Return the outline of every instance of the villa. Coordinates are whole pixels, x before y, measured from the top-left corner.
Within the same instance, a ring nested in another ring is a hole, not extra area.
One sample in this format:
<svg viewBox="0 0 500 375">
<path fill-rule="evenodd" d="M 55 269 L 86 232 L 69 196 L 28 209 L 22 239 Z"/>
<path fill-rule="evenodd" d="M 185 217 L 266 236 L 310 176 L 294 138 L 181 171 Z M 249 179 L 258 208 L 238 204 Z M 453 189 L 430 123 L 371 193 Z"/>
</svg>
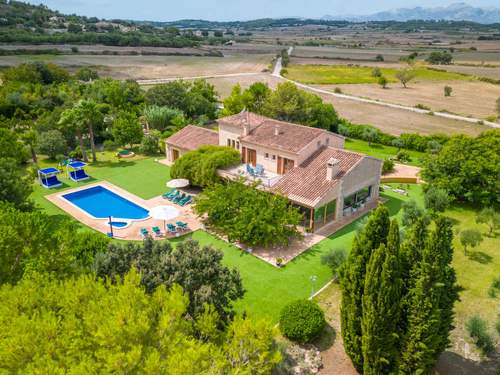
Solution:
<svg viewBox="0 0 500 375">
<path fill-rule="evenodd" d="M 227 178 L 235 178 L 239 176 L 252 180 L 259 180 L 263 189 L 284 195 L 303 212 L 303 226 L 313 231 L 317 231 L 328 226 L 337 229 L 345 225 L 375 206 L 378 202 L 380 179 L 383 161 L 376 158 L 353 152 L 344 150 L 344 137 L 325 130 L 275 120 L 249 112 L 244 112 L 218 120 L 218 131 L 211 130 L 191 125 L 184 128 L 166 140 L 166 153 L 167 163 L 172 163 L 186 152 L 194 150 L 203 145 L 217 145 L 233 147 L 241 153 L 241 165 L 218 171 L 221 176 Z"/>
</svg>

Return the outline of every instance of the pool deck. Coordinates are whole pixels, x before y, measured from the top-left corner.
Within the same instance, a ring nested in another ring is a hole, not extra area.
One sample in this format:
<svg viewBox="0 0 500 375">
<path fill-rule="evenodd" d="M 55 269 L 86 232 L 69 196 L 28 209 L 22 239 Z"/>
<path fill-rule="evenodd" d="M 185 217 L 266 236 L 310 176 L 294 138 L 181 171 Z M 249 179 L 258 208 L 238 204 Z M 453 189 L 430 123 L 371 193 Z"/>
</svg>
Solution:
<svg viewBox="0 0 500 375">
<path fill-rule="evenodd" d="M 102 186 L 134 203 L 139 205 L 148 210 L 158 206 L 171 206 L 179 210 L 180 214 L 177 218 L 167 221 L 167 223 L 175 224 L 176 221 L 182 221 L 188 224 L 190 231 L 194 231 L 199 229 L 203 226 L 200 221 L 190 208 L 190 205 L 182 207 L 171 202 L 159 196 L 145 200 L 121 188 L 106 181 L 100 181 L 95 183 L 83 185 L 80 187 L 66 190 L 45 196 L 49 201 L 69 214 L 82 223 L 101 233 L 107 234 L 110 229 L 106 219 L 99 219 L 93 218 L 65 199 L 61 197 L 67 194 L 97 186 Z M 157 239 L 173 238 L 176 235 L 168 234 L 164 227 L 164 221 L 150 218 L 145 220 L 133 221 L 128 227 L 121 229 L 113 228 L 114 238 L 124 240 L 142 240 L 140 233 L 140 228 L 145 228 Z M 153 226 L 158 226 L 162 231 L 162 237 L 156 237 L 152 232 Z"/>
</svg>

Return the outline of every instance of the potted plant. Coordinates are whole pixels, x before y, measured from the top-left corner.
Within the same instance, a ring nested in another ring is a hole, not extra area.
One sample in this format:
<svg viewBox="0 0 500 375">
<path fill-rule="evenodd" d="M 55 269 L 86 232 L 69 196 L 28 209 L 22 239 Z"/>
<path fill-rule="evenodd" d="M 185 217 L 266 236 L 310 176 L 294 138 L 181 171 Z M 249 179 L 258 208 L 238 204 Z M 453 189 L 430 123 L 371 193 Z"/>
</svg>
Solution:
<svg viewBox="0 0 500 375">
<path fill-rule="evenodd" d="M 305 232 L 304 236 L 307 237 L 311 235 L 312 233 L 312 229 L 309 227 L 308 226 L 305 230 Z"/>
<path fill-rule="evenodd" d="M 283 259 L 281 258 L 277 258 L 276 261 L 276 265 L 277 267 L 281 267 L 283 263 Z"/>
</svg>

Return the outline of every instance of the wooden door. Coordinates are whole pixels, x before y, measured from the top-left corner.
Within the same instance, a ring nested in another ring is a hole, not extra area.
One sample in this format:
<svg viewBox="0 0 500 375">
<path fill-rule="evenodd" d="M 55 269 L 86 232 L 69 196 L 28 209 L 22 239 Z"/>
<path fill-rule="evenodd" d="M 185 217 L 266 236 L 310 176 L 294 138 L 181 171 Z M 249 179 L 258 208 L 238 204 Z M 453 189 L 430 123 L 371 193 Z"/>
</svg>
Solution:
<svg viewBox="0 0 500 375">
<path fill-rule="evenodd" d="M 283 161 L 283 174 L 287 173 L 290 170 L 294 168 L 294 161 L 290 159 L 284 158 Z"/>
<path fill-rule="evenodd" d="M 179 157 L 179 151 L 175 149 L 173 149 L 172 152 L 172 158 L 173 160 L 171 161 L 176 161 Z"/>
<path fill-rule="evenodd" d="M 256 165 L 256 150 L 251 149 L 247 149 L 247 163 L 248 163 L 255 167 Z"/>
<path fill-rule="evenodd" d="M 281 175 L 284 174 L 283 171 L 283 158 L 280 156 L 278 156 L 277 165 L 277 173 Z"/>
</svg>

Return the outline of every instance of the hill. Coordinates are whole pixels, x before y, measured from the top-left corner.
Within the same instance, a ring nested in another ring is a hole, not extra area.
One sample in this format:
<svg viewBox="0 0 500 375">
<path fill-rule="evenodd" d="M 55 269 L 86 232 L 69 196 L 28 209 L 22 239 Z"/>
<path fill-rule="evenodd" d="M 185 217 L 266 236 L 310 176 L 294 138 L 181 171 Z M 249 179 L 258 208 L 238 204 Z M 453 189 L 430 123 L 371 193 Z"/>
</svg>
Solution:
<svg viewBox="0 0 500 375">
<path fill-rule="evenodd" d="M 342 19 L 358 22 L 371 21 L 398 21 L 403 22 L 411 20 L 435 20 L 458 21 L 469 21 L 484 24 L 500 23 L 500 9 L 493 7 L 484 8 L 478 7 L 474 7 L 465 3 L 456 3 L 445 7 L 440 7 L 426 8 L 422 7 L 408 8 L 403 8 L 362 16 L 340 17 Z M 325 16 L 321 19 L 326 20 L 340 19 L 338 16 Z"/>
</svg>

